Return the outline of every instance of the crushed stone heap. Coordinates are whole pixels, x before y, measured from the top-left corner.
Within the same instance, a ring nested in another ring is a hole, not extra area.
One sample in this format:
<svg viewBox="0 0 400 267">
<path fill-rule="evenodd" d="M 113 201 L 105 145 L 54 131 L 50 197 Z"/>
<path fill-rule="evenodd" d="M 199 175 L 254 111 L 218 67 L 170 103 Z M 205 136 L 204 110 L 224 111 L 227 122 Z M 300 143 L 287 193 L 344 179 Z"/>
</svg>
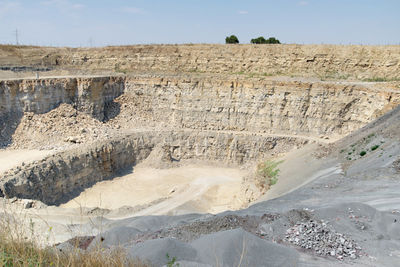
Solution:
<svg viewBox="0 0 400 267">
<path fill-rule="evenodd" d="M 350 239 L 344 235 L 335 231 L 329 224 L 329 223 L 322 220 L 321 221 L 310 220 L 310 221 L 297 223 L 286 231 L 286 240 L 295 245 L 308 250 L 313 250 L 318 256 L 331 256 L 341 260 L 348 258 L 355 259 L 361 256 L 361 248 L 355 241 Z"/>
</svg>

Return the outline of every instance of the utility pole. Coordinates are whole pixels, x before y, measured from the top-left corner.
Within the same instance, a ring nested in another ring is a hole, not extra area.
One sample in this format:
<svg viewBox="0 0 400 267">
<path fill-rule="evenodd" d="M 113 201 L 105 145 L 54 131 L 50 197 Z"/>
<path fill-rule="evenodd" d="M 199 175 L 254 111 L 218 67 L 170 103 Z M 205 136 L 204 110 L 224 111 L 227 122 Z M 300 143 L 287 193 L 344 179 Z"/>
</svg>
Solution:
<svg viewBox="0 0 400 267">
<path fill-rule="evenodd" d="M 16 29 L 15 32 L 16 41 L 16 45 L 19 45 L 18 36 L 18 29 Z"/>
</svg>

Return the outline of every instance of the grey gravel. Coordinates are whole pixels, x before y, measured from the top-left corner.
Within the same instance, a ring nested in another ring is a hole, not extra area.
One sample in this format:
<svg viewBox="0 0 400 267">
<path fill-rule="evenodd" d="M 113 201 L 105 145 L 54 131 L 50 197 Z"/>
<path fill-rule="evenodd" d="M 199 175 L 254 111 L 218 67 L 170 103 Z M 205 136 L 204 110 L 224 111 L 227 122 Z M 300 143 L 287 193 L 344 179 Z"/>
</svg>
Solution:
<svg viewBox="0 0 400 267">
<path fill-rule="evenodd" d="M 355 259 L 361 256 L 361 247 L 353 240 L 342 234 L 337 232 L 326 222 L 322 220 L 320 221 L 310 220 L 306 222 L 299 222 L 287 230 L 285 240 L 295 245 L 308 250 L 313 250 L 318 256 L 330 256 L 340 260 L 347 258 Z"/>
</svg>

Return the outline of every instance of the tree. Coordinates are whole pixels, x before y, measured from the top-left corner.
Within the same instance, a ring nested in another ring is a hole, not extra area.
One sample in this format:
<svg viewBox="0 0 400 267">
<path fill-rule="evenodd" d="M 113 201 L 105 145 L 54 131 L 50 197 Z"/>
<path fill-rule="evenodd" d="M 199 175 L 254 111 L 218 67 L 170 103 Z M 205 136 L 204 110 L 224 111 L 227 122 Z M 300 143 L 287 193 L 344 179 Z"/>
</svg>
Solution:
<svg viewBox="0 0 400 267">
<path fill-rule="evenodd" d="M 239 43 L 239 39 L 234 35 L 232 35 L 227 37 L 226 38 L 225 40 L 226 44 L 237 44 Z"/>
<path fill-rule="evenodd" d="M 270 37 L 269 39 L 265 39 L 264 37 L 260 36 L 260 37 L 252 39 L 251 38 L 251 43 L 254 44 L 280 44 L 280 41 L 274 37 Z"/>
<path fill-rule="evenodd" d="M 251 38 L 251 43 L 254 44 L 265 44 L 267 40 L 263 37 L 261 35 L 260 37 L 252 39 Z"/>
<path fill-rule="evenodd" d="M 280 44 L 280 41 L 274 37 L 270 37 L 267 41 L 267 43 L 272 44 Z"/>
</svg>

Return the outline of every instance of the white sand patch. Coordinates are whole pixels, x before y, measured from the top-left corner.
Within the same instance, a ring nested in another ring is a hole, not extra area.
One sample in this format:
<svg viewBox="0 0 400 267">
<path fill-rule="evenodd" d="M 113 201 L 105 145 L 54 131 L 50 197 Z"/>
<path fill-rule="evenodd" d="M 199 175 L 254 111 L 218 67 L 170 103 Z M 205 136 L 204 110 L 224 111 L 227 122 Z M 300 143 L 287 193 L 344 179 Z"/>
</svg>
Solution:
<svg viewBox="0 0 400 267">
<path fill-rule="evenodd" d="M 228 210 L 233 210 L 241 208 L 245 201 L 241 191 L 242 180 L 246 173 L 246 171 L 233 168 L 220 168 L 195 165 L 168 169 L 159 169 L 139 167 L 135 168 L 133 172 L 127 175 L 108 181 L 103 181 L 84 191 L 77 197 L 62 205 L 63 208 L 92 207 L 97 207 L 109 209 L 115 209 L 125 206 L 136 206 L 141 205 L 144 207 L 133 215 L 153 215 L 187 213 L 196 212 L 205 212 L 216 213 Z"/>
<path fill-rule="evenodd" d="M 0 173 L 1 173 L 7 170 L 20 165 L 24 162 L 26 163 L 32 161 L 40 159 L 52 153 L 52 151 L 50 150 L 0 150 Z"/>
</svg>

